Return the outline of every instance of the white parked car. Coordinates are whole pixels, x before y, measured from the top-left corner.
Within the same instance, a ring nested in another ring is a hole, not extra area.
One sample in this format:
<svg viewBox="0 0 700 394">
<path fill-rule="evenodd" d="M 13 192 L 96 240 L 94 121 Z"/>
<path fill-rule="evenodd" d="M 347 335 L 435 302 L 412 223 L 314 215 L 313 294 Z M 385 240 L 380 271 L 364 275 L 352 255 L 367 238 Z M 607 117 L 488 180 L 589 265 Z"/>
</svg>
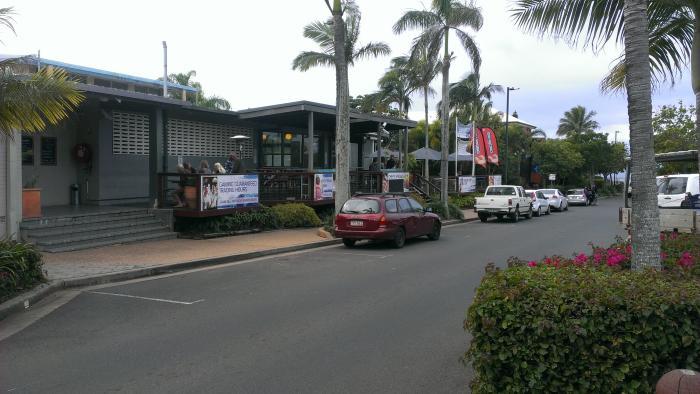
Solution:
<svg viewBox="0 0 700 394">
<path fill-rule="evenodd" d="M 530 198 L 521 186 L 505 185 L 498 186 L 490 186 L 486 189 L 484 197 L 480 197 L 476 199 L 475 210 L 482 222 L 486 222 L 490 216 L 496 216 L 499 220 L 506 216 L 510 217 L 516 223 L 522 214 L 528 219 L 532 217 L 533 212 Z"/>
<path fill-rule="evenodd" d="M 566 197 L 560 190 L 556 189 L 539 189 L 540 192 L 548 199 L 549 205 L 552 209 L 559 211 L 568 211 L 568 201 Z"/>
<path fill-rule="evenodd" d="M 591 204 L 585 192 L 585 189 L 581 188 L 582 189 L 571 189 L 567 191 L 566 197 L 569 204 L 574 205 L 582 205 L 587 206 Z"/>
<path fill-rule="evenodd" d="M 656 178 L 658 195 L 658 206 L 662 208 L 675 208 L 680 207 L 688 192 L 693 196 L 700 194 L 699 174 L 678 174 L 674 175 L 659 176 Z"/>
<path fill-rule="evenodd" d="M 548 215 L 552 212 L 548 200 L 541 191 L 533 190 L 526 190 L 526 192 L 531 199 L 533 208 L 533 212 L 535 216 L 540 216 L 543 214 Z"/>
</svg>

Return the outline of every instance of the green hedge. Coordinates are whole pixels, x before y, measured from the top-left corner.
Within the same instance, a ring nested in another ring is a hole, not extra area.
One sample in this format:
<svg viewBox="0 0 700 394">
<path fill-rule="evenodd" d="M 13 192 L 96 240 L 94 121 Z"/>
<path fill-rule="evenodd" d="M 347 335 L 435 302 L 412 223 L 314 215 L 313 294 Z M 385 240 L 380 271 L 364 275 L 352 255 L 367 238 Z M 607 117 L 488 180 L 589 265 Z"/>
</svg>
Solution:
<svg viewBox="0 0 700 394">
<path fill-rule="evenodd" d="M 602 392 L 651 393 L 656 382 L 664 373 L 677 368 L 700 369 L 700 282 L 687 271 L 629 271 L 620 267 L 567 265 L 558 267 L 531 262 L 532 267 L 516 265 L 504 270 L 488 268 L 465 319 L 465 329 L 472 335 L 472 342 L 462 361 L 471 362 L 475 375 L 472 385 L 473 393 L 521 393 Z"/>
<path fill-rule="evenodd" d="M 434 201 L 426 206 L 432 209 L 433 213 L 438 214 L 442 219 L 446 218 L 446 213 L 444 207 L 440 201 Z M 448 202 L 448 206 L 450 219 L 456 219 L 463 220 L 464 218 L 463 214 L 460 208 L 453 204 Z"/>
<path fill-rule="evenodd" d="M 42 268 L 43 266 L 41 254 L 34 245 L 5 239 L 0 241 L 0 302 L 5 300 L 22 291 L 30 289 L 39 283 L 45 281 L 45 277 Z"/>
<path fill-rule="evenodd" d="M 476 199 L 476 195 L 470 194 L 465 195 L 450 195 L 449 199 L 451 203 L 455 205 L 461 209 L 466 209 L 473 208 L 475 204 Z"/>
<path fill-rule="evenodd" d="M 277 205 L 272 208 L 277 218 L 279 225 L 285 228 L 308 227 L 319 227 L 323 224 L 313 208 L 301 203 L 288 203 Z"/>
<path fill-rule="evenodd" d="M 176 231 L 188 234 L 203 234 L 232 233 L 236 231 L 254 229 L 273 229 L 278 227 L 277 218 L 274 211 L 268 207 L 261 206 L 259 209 L 237 213 L 229 215 L 201 218 L 177 218 L 176 225 Z"/>
</svg>

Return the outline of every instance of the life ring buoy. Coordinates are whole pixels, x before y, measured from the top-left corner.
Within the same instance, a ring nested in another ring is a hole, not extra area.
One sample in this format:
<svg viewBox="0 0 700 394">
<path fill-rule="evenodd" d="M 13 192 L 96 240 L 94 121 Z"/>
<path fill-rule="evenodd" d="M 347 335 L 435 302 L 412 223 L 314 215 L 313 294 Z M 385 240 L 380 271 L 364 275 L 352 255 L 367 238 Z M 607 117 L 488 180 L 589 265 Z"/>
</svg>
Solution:
<svg viewBox="0 0 700 394">
<path fill-rule="evenodd" d="M 73 156 L 76 161 L 80 163 L 85 164 L 90 162 L 92 158 L 92 152 L 90 146 L 86 144 L 81 143 L 74 146 L 73 151 Z"/>
</svg>

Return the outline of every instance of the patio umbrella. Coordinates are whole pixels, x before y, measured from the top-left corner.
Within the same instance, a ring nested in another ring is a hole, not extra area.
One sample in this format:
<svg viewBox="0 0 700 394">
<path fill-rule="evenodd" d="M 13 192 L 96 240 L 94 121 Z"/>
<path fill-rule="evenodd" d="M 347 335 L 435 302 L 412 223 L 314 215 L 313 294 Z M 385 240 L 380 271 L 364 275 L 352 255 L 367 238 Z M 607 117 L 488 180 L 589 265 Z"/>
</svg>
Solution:
<svg viewBox="0 0 700 394">
<path fill-rule="evenodd" d="M 436 161 L 440 160 L 440 152 L 432 149 L 423 147 L 412 152 L 411 153 L 416 160 L 431 160 Z"/>
<path fill-rule="evenodd" d="M 458 161 L 467 161 L 471 162 L 472 160 L 472 154 L 468 153 L 466 154 L 460 154 L 458 158 Z M 448 156 L 448 161 L 455 161 L 455 153 L 453 153 Z"/>
</svg>

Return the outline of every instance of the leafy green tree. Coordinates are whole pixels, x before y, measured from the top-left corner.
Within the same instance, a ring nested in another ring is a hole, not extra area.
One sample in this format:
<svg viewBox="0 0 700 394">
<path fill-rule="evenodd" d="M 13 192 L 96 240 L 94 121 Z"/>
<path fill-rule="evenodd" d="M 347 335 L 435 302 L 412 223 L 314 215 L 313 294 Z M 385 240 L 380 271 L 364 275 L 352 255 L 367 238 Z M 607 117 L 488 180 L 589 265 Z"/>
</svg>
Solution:
<svg viewBox="0 0 700 394">
<path fill-rule="evenodd" d="M 677 105 L 663 106 L 656 111 L 652 119 L 652 127 L 654 131 L 654 147 L 656 153 L 690 150 L 694 149 L 696 145 L 695 124 L 695 108 L 692 106 L 686 107 L 681 100 Z M 659 174 L 686 173 L 693 173 L 698 171 L 696 162 L 675 162 L 671 163 L 664 163 L 659 166 Z"/>
<path fill-rule="evenodd" d="M 598 122 L 593 119 L 598 114 L 594 111 L 587 111 L 585 107 L 579 105 L 565 112 L 563 117 L 560 119 L 558 128 L 556 134 L 560 136 L 571 136 L 581 134 L 593 133 L 599 126 Z"/>
<path fill-rule="evenodd" d="M 437 59 L 442 48 L 444 52 L 442 62 L 442 124 L 441 135 L 442 145 L 446 147 L 449 136 L 449 73 L 452 54 L 449 49 L 449 42 L 450 32 L 454 31 L 460 43 L 472 60 L 473 71 L 478 72 L 481 62 L 479 50 L 473 37 L 462 29 L 468 27 L 475 31 L 479 31 L 483 23 L 483 18 L 479 8 L 453 0 L 432 0 L 431 9 L 422 11 L 414 10 L 406 12 L 394 25 L 394 32 L 399 34 L 411 29 L 422 29 L 421 33 L 414 41 L 411 58 L 416 58 L 421 56 L 424 51 L 429 59 Z M 444 148 L 441 153 L 441 201 L 447 212 L 448 198 L 448 151 Z"/>
<path fill-rule="evenodd" d="M 75 88 L 75 85 L 64 70 L 46 67 L 27 75 L 27 70 L 30 69 L 26 58 L 11 58 L 0 61 L 0 133 L 10 137 L 15 130 L 26 132 L 36 132 L 43 131 L 49 125 L 56 125 L 67 118 L 74 111 L 84 98 L 83 94 Z M 13 8 L 0 8 L 0 25 L 14 32 L 12 16 Z"/>
<path fill-rule="evenodd" d="M 533 157 L 533 162 L 538 164 L 542 173 L 547 174 L 552 173 L 557 174 L 558 179 L 562 184 L 566 184 L 572 179 L 576 179 L 578 170 L 584 165 L 584 158 L 577 148 L 571 141 L 560 139 L 549 139 L 532 145 Z"/>
<path fill-rule="evenodd" d="M 203 90 L 201 83 L 193 79 L 196 75 L 196 70 L 191 70 L 185 73 L 172 73 L 168 75 L 169 82 L 192 87 L 198 90 L 196 94 L 187 96 L 187 101 L 202 107 L 224 110 L 230 110 L 231 106 L 227 100 L 219 96 L 214 95 L 210 96 L 206 96 Z M 169 98 L 180 99 L 180 92 L 169 90 Z"/>
</svg>

